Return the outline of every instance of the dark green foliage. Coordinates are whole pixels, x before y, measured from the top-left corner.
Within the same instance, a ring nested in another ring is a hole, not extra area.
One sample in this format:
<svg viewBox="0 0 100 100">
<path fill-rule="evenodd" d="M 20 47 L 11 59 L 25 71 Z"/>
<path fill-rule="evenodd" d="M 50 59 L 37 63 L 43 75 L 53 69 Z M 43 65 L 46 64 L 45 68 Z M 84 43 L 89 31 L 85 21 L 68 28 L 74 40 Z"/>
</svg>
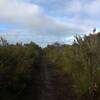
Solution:
<svg viewBox="0 0 100 100">
<path fill-rule="evenodd" d="M 0 100 L 100 100 L 100 33 L 96 34 L 90 34 L 89 36 L 79 37 L 81 36 L 76 36 L 74 41 L 72 45 L 62 45 L 58 43 L 55 43 L 44 48 L 43 49 L 37 46 L 34 42 L 30 42 L 29 44 L 25 44 L 17 43 L 15 45 L 9 44 L 8 43 L 5 39 L 1 38 L 0 51 Z M 91 88 L 91 87 L 95 82 L 96 84 L 96 92 L 94 96 L 91 92 L 93 92 Z"/>
<path fill-rule="evenodd" d="M 29 83 L 35 81 L 35 80 L 34 76 L 35 77 L 37 72 L 36 67 L 37 66 L 36 63 L 38 58 L 40 54 L 40 48 L 35 44 L 31 42 L 32 43 L 23 45 L 18 43 L 15 45 L 1 45 L 0 48 L 0 100 L 2 97 L 2 100 L 13 100 L 18 99 L 16 100 L 20 99 L 21 96 L 24 95 L 25 89 L 29 87 Z M 34 85 L 33 83 L 32 85 Z"/>
<path fill-rule="evenodd" d="M 71 90 L 70 94 L 71 94 L 73 98 L 74 95 L 74 99 L 77 100 L 82 100 L 82 98 L 86 99 L 87 100 L 92 100 L 89 98 L 92 98 L 92 95 L 90 95 L 91 90 L 88 89 L 91 87 L 91 84 L 96 83 L 97 87 L 97 94 L 99 94 L 100 95 L 99 89 L 100 81 L 100 50 L 99 35 L 100 33 L 96 34 L 95 35 L 91 34 L 88 36 L 84 36 L 83 38 L 79 36 L 76 36 L 75 39 L 74 43 L 71 45 L 61 45 L 56 43 L 57 45 L 54 44 L 50 46 L 50 45 L 45 49 L 43 50 L 46 52 L 46 56 L 49 62 L 50 63 L 54 65 L 53 68 L 57 69 L 53 72 L 56 74 L 56 72 L 59 72 L 60 74 L 61 75 L 54 79 L 57 83 L 56 84 L 57 89 L 56 94 L 58 91 L 58 96 L 61 96 L 62 99 L 64 100 L 64 98 L 70 100 L 67 95 L 68 93 L 67 91 L 70 90 Z M 60 87 L 63 91 L 67 90 L 65 93 L 67 94 L 65 96 L 64 92 L 62 97 L 59 91 Z M 65 85 L 64 87 L 64 82 L 65 82 L 69 81 L 67 82 L 69 82 L 66 87 Z M 62 82 L 63 82 L 63 84 L 61 84 L 57 86 L 57 84 L 58 84 Z M 93 100 L 97 99 L 98 96 L 93 99 Z M 67 74 L 69 76 L 63 76 Z M 59 78 L 62 77 L 62 79 Z M 65 78 L 64 77 L 66 77 L 66 81 Z M 70 79 L 71 81 L 68 80 Z M 58 82 L 57 80 L 58 78 Z M 72 100 L 72 98 L 70 99 Z M 68 87 L 68 90 L 67 89 Z"/>
</svg>

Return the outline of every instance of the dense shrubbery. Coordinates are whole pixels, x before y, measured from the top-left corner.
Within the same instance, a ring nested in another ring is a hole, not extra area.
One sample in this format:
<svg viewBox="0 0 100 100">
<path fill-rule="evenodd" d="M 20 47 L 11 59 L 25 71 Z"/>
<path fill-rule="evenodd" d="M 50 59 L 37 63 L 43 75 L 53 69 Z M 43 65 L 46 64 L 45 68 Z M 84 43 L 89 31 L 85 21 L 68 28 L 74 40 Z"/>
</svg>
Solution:
<svg viewBox="0 0 100 100">
<path fill-rule="evenodd" d="M 100 99 L 99 97 L 100 91 L 99 93 L 100 87 L 100 67 L 100 33 L 97 34 L 91 34 L 88 36 L 84 36 L 83 38 L 79 36 L 76 36 L 75 40 L 72 45 L 61 45 L 56 43 L 50 46 L 50 45 L 46 48 L 43 50 L 46 52 L 46 56 L 48 60 L 48 62 L 53 64 L 55 66 L 52 66 L 54 71 L 54 67 L 55 68 L 55 72 L 53 73 L 59 72 L 60 74 L 60 76 L 58 76 L 58 78 L 55 78 L 57 83 L 56 83 L 57 91 L 57 92 L 61 93 L 57 96 L 60 96 L 62 93 L 62 97 L 65 97 L 65 100 L 68 98 L 68 100 L 72 100 L 72 98 L 69 99 L 68 97 L 68 93 L 70 93 L 70 96 L 74 96 L 74 100 L 80 100 L 85 99 L 89 100 L 94 97 L 96 98 L 94 100 Z M 93 88 L 95 88 L 95 95 L 97 96 L 93 96 L 93 93 L 90 92 L 94 92 Z M 61 85 L 62 90 L 64 91 L 60 90 L 59 90 Z M 60 81 L 60 85 L 57 86 L 58 85 Z M 63 76 L 62 79 L 60 77 Z M 61 83 L 62 81 L 63 83 L 63 84 Z M 96 84 L 95 85 L 95 86 L 92 85 Z M 70 79 L 71 81 L 68 80 Z M 67 77 L 66 75 L 67 73 Z M 58 81 L 56 80 L 58 79 Z M 64 89 L 63 87 L 64 85 Z M 71 93 L 70 91 L 71 89 Z M 57 100 L 59 100 L 58 98 Z"/>
<path fill-rule="evenodd" d="M 30 82 L 32 82 L 32 78 L 34 82 L 34 78 L 37 72 L 36 71 L 36 63 L 38 58 L 40 54 L 40 48 L 35 44 L 31 42 L 30 44 L 25 44 L 23 45 L 18 43 L 15 45 L 1 45 L 0 48 L 0 98 L 2 98 L 2 100 L 9 100 L 7 99 L 11 100 L 14 99 L 14 100 L 18 97 L 22 96 L 22 95 Z"/>
<path fill-rule="evenodd" d="M 7 41 L 3 41 L 4 43 L 0 45 L 0 99 L 3 100 L 34 100 L 86 100 L 91 100 L 91 98 L 94 100 L 100 100 L 100 70 L 100 33 L 94 35 L 92 34 L 88 35 L 90 36 L 84 36 L 83 38 L 79 36 L 76 36 L 76 38 L 72 45 L 62 45 L 57 43 L 50 45 L 43 49 L 39 47 L 34 43 L 32 42 L 28 44 L 22 44 L 18 43 L 15 45 L 8 44 Z M 95 90 L 94 92 L 92 88 L 96 89 Z M 93 88 L 93 83 L 95 86 Z"/>
</svg>

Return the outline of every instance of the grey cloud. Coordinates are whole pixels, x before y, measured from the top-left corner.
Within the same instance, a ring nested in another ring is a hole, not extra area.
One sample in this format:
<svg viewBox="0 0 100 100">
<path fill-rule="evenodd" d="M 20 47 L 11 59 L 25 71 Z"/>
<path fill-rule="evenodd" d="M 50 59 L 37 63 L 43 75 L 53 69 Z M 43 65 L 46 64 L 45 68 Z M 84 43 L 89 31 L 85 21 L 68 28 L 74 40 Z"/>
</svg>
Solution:
<svg viewBox="0 0 100 100">
<path fill-rule="evenodd" d="M 21 2 L 14 0 L 1 0 L 0 3 L 0 21 L 7 22 L 19 25 L 21 27 L 26 28 L 30 30 L 32 30 L 37 33 L 54 35 L 66 35 L 73 34 L 75 32 L 80 32 L 87 31 L 86 28 L 87 27 L 81 26 L 83 25 L 77 27 L 77 24 L 70 23 L 64 22 L 57 20 L 52 17 L 48 16 L 43 10 L 42 8 L 41 8 L 37 5 L 31 3 Z"/>
<path fill-rule="evenodd" d="M 25 31 L 23 35 L 22 36 L 23 31 L 19 32 L 10 32 L 7 36 L 5 35 L 9 40 L 12 39 L 12 41 L 15 41 L 15 39 L 19 41 L 22 40 L 28 42 L 26 41 L 32 40 L 37 42 L 38 44 L 45 45 L 48 43 L 57 42 L 55 41 L 65 42 L 72 41 L 72 35 L 85 33 L 90 31 L 90 27 L 85 23 L 86 22 L 82 23 L 82 19 L 78 18 L 77 19 L 73 18 L 68 20 L 68 18 L 66 22 L 65 22 L 60 19 L 60 18 L 58 19 L 55 17 L 51 15 L 47 15 L 49 14 L 45 12 L 45 9 L 47 8 L 42 8 L 38 5 L 30 2 L 33 2 L 30 0 L 0 0 L 0 22 L 5 22 L 18 25 L 18 26 L 24 30 L 25 29 L 31 31 L 31 34 L 27 32 L 26 34 Z M 77 2 L 77 8 L 75 12 L 76 14 L 78 9 L 78 12 L 82 12 L 80 10 L 82 9 L 80 3 Z M 56 5 L 57 0 L 49 0 L 50 3 Z M 64 4 L 65 3 L 61 4 L 61 1 L 63 0 L 59 0 L 58 3 L 59 6 Z M 39 3 L 40 1 L 45 3 L 45 0 L 38 0 Z M 71 8 L 70 12 L 74 10 L 74 8 Z M 10 34 L 13 33 L 15 34 Z M 60 9 L 62 9 L 63 7 Z M 79 21 L 80 19 L 80 23 Z M 56 10 L 57 12 L 57 9 Z"/>
</svg>

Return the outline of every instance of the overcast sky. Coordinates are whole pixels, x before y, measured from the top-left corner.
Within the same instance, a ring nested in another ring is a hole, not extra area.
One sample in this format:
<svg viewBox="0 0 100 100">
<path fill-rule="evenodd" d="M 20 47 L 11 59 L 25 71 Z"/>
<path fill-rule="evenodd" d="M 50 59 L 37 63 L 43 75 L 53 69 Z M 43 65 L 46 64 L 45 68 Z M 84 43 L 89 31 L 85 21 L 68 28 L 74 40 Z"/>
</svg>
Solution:
<svg viewBox="0 0 100 100">
<path fill-rule="evenodd" d="M 8 40 L 9 42 L 14 43 L 19 41 L 20 42 L 26 42 L 33 41 L 42 46 L 46 46 L 46 45 L 57 41 L 63 43 L 71 43 L 72 39 L 73 41 L 73 36 L 75 36 L 77 34 L 81 35 L 90 33 L 95 26 L 98 30 L 100 27 L 100 0 L 0 0 L 0 36 L 2 36 Z"/>
</svg>

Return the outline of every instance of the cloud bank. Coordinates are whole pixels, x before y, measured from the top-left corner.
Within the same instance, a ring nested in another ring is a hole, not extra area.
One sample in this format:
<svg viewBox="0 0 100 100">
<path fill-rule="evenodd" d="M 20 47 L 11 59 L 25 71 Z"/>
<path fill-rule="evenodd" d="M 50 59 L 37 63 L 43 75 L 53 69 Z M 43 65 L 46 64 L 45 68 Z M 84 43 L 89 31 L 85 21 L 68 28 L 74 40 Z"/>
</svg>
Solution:
<svg viewBox="0 0 100 100">
<path fill-rule="evenodd" d="M 24 31 L 22 31 L 17 33 L 19 34 L 17 35 L 23 34 L 23 38 L 21 38 L 25 41 L 27 41 L 27 38 L 24 37 L 36 37 L 34 38 L 30 38 L 30 40 L 35 39 L 37 39 L 38 40 L 35 41 L 39 43 L 38 39 L 40 40 L 40 45 L 45 38 L 45 43 L 48 42 L 46 43 L 53 41 L 62 41 L 66 42 L 66 38 L 71 39 L 72 36 L 76 34 L 82 34 L 90 32 L 92 27 L 99 25 L 99 15 L 100 1 L 98 0 L 75 0 L 48 0 L 48 3 L 47 0 L 0 0 L 0 23 L 6 23 L 10 25 L 16 25 L 15 31 L 12 32 L 14 32 L 20 29 Z M 9 30 L 15 30 L 10 28 Z M 26 33 L 25 31 L 26 29 L 27 31 Z M 14 33 L 13 34 L 10 35 L 14 35 Z M 23 32 L 24 32 L 24 34 L 22 33 Z M 36 38 L 37 36 L 38 38 Z"/>
</svg>

